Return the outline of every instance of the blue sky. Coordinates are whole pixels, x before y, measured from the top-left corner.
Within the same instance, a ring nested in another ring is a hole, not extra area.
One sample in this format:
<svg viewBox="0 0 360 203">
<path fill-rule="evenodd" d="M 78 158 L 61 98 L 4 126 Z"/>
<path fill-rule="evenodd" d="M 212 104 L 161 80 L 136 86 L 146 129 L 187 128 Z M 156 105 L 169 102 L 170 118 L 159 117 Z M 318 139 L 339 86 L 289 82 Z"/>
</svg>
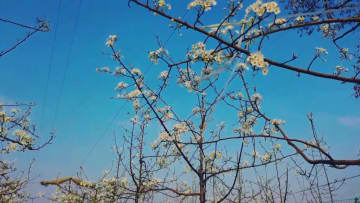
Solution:
<svg viewBox="0 0 360 203">
<path fill-rule="evenodd" d="M 75 175 L 82 163 L 90 177 L 98 177 L 106 168 L 111 167 L 113 157 L 111 151 L 114 133 L 119 132 L 118 125 L 127 121 L 127 112 L 131 111 L 129 103 L 124 105 L 124 101 L 109 99 L 115 95 L 114 87 L 120 79 L 94 72 L 96 67 L 108 66 L 113 69 L 116 65 L 109 56 L 110 51 L 103 45 L 109 33 L 118 35 L 118 44 L 125 61 L 145 71 L 150 68 L 148 76 L 157 76 L 165 67 L 152 65 L 148 59 L 148 51 L 157 49 L 156 36 L 165 41 L 172 32 L 168 27 L 169 22 L 135 5 L 130 8 L 127 7 L 127 1 L 100 1 L 90 0 L 82 2 L 79 14 L 78 11 L 79 1 L 62 0 L 59 23 L 57 29 L 57 38 L 54 42 L 54 27 L 56 20 L 58 2 L 41 0 L 28 1 L 24 0 L 12 1 L 0 1 L 0 17 L 27 24 L 34 24 L 37 17 L 46 19 L 53 29 L 48 33 L 38 33 L 14 51 L 0 58 L 0 74 L 2 82 L 0 89 L 0 103 L 25 102 L 34 102 L 38 105 L 33 110 L 32 121 L 40 127 L 41 136 L 45 139 L 54 127 L 57 136 L 55 143 L 38 152 L 20 154 L 17 158 L 20 165 L 36 156 L 35 173 L 40 174 L 42 178 L 49 178 Z M 285 129 L 292 133 L 290 137 L 307 138 L 311 136 L 306 114 L 313 112 L 321 135 L 325 136 L 336 158 L 354 158 L 359 151 L 360 112 L 359 101 L 353 98 L 352 85 L 306 76 L 296 77 L 296 73 L 279 69 L 274 67 L 266 77 L 260 75 L 256 77 L 257 88 L 264 98 L 263 109 L 270 115 L 287 121 Z M 305 66 L 315 52 L 314 47 L 325 47 L 330 52 L 327 58 L 332 67 L 324 66 L 319 62 L 315 63 L 318 69 L 335 69 L 338 61 L 331 44 L 322 40 L 319 36 L 299 38 L 295 33 L 273 35 L 271 40 L 265 43 L 263 52 L 265 56 L 276 59 L 285 60 L 294 52 L 300 56 L 299 62 L 293 64 Z M 182 37 L 175 33 L 166 45 L 174 59 L 181 59 L 185 54 L 185 50 L 194 43 L 205 38 L 186 30 L 182 30 Z M 0 22 L 0 51 L 25 35 L 28 30 Z M 176 16 L 184 16 L 186 3 L 174 0 L 172 13 Z M 178 93 L 169 91 L 168 97 L 180 111 L 186 108 L 181 106 L 178 97 Z M 216 23 L 215 19 L 222 15 L 220 7 L 207 17 L 207 23 Z M 334 172 L 334 174 L 350 175 L 359 174 L 359 167 L 352 167 L 344 172 Z M 75 15 L 79 15 L 78 23 L 74 33 Z M 50 82 L 47 84 L 48 72 L 51 66 Z M 344 42 L 345 45 L 351 47 L 351 42 Z M 93 146 L 100 138 L 100 141 L 92 151 Z M 53 61 L 49 60 L 53 51 Z M 54 50 L 50 45 L 55 43 Z M 192 16 L 191 11 L 186 17 Z M 44 91 L 48 85 L 48 92 Z"/>
</svg>

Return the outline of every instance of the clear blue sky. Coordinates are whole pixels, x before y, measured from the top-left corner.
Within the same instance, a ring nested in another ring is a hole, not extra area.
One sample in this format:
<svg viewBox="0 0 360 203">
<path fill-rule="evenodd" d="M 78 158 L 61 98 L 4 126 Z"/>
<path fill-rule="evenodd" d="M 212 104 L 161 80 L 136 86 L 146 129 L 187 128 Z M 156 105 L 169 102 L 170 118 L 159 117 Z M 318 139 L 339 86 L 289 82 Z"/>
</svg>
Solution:
<svg viewBox="0 0 360 203">
<path fill-rule="evenodd" d="M 31 1 L 22 0 L 12 1 L 0 1 L 0 17 L 30 25 L 34 24 L 37 17 L 46 19 L 52 28 L 50 33 L 38 33 L 14 51 L 0 58 L 0 74 L 1 78 L 0 95 L 0 103 L 25 102 L 34 102 L 38 105 L 33 110 L 32 121 L 40 128 L 41 136 L 45 139 L 54 126 L 57 135 L 55 143 L 38 152 L 18 154 L 18 164 L 24 164 L 33 157 L 37 158 L 34 173 L 42 175 L 41 179 L 75 175 L 82 162 L 90 177 L 96 177 L 112 164 L 113 157 L 111 151 L 114 132 L 119 132 L 118 125 L 126 122 L 126 112 L 131 110 L 129 104 L 123 106 L 124 101 L 109 99 L 115 95 L 114 87 L 120 79 L 94 72 L 95 68 L 106 66 L 113 68 L 117 65 L 109 57 L 110 52 L 103 43 L 109 34 L 118 34 L 118 44 L 125 61 L 145 71 L 150 68 L 148 78 L 155 77 L 164 69 L 161 65 L 151 67 L 147 52 L 157 48 L 156 35 L 165 42 L 172 32 L 168 27 L 169 22 L 135 5 L 128 9 L 126 1 L 93 0 L 83 1 L 78 14 L 79 1 L 62 0 L 59 23 L 57 29 L 57 38 L 54 42 L 54 28 L 58 12 L 58 1 L 35 0 Z M 305 114 L 313 112 L 321 135 L 325 136 L 336 158 L 354 158 L 359 152 L 360 134 L 360 115 L 359 100 L 353 98 L 352 85 L 306 76 L 296 77 L 296 73 L 271 67 L 268 77 L 258 76 L 257 88 L 264 98 L 263 108 L 269 115 L 286 120 L 286 127 L 291 137 L 308 138 L 312 135 Z M 296 65 L 306 65 L 313 55 L 315 46 L 327 48 L 329 52 L 328 60 L 331 67 L 323 65 L 319 62 L 315 64 L 317 68 L 326 70 L 335 69 L 335 65 L 347 65 L 338 63 L 337 55 L 334 51 L 332 45 L 317 36 L 310 38 L 299 38 L 295 33 L 274 35 L 271 40 L 264 43 L 264 56 L 285 61 L 294 52 L 301 56 Z M 185 54 L 185 49 L 204 38 L 187 30 L 182 30 L 182 37 L 176 34 L 168 41 L 167 48 L 176 59 L 181 59 Z M 0 23 L 0 50 L 3 50 L 25 35 L 27 30 L 10 24 Z M 172 13 L 176 16 L 183 16 L 186 10 L 183 1 L 174 1 Z M 335 174 L 352 175 L 360 173 L 358 166 Z M 177 94 L 173 93 L 168 96 L 173 103 L 179 110 L 187 108 L 179 106 Z M 222 15 L 220 8 L 209 17 L 207 23 L 216 23 L 215 19 Z M 47 92 L 45 92 L 50 67 L 51 73 Z M 74 28 L 77 14 L 79 16 L 75 33 Z M 100 137 L 100 141 L 93 151 L 89 153 Z M 344 42 L 347 46 L 352 47 L 351 42 Z M 53 61 L 49 60 L 53 51 Z M 358 181 L 350 185 L 360 185 Z M 55 43 L 54 50 L 50 44 Z M 112 122 L 114 115 L 118 115 Z"/>
</svg>

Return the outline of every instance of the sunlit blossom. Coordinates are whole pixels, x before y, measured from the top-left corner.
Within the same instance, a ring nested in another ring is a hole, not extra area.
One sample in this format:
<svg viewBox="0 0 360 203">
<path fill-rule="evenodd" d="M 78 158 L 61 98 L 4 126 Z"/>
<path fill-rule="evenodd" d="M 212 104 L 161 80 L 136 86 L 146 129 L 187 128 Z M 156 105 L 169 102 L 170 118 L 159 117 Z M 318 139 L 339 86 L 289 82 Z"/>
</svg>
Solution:
<svg viewBox="0 0 360 203">
<path fill-rule="evenodd" d="M 140 70 L 141 69 L 135 68 L 133 68 L 131 72 L 133 74 L 139 76 L 142 74 Z"/>
<path fill-rule="evenodd" d="M 217 4 L 215 0 L 196 0 L 192 1 L 192 2 L 188 4 L 188 9 L 191 9 L 197 6 L 199 6 L 205 10 L 205 11 L 209 11 L 211 8 L 212 7 L 216 5 Z"/>
<path fill-rule="evenodd" d="M 298 16 L 295 20 L 299 23 L 303 23 L 305 19 L 304 16 Z"/>
<path fill-rule="evenodd" d="M 161 7 L 165 6 L 166 4 L 165 0 L 158 0 L 158 6 Z"/>
<path fill-rule="evenodd" d="M 251 53 L 251 55 L 246 58 L 247 62 L 248 62 L 253 66 L 255 66 L 261 68 L 266 68 L 268 66 L 268 62 L 265 61 L 264 58 L 263 54 L 260 52 L 253 52 L 255 53 Z"/>
<path fill-rule="evenodd" d="M 115 90 L 120 90 L 125 88 L 129 85 L 128 84 L 123 82 L 119 82 L 115 88 Z"/>
<path fill-rule="evenodd" d="M 251 155 L 256 158 L 260 157 L 259 156 L 259 153 L 257 151 L 253 151 Z"/>
<path fill-rule="evenodd" d="M 328 51 L 324 48 L 320 47 L 317 47 L 315 48 L 317 53 L 322 54 L 328 55 Z"/>
<path fill-rule="evenodd" d="M 160 79 L 164 79 L 163 80 L 167 78 L 168 76 L 168 71 L 162 71 L 159 76 L 158 78 Z"/>
<path fill-rule="evenodd" d="M 271 120 L 271 123 L 274 125 L 280 125 L 285 124 L 285 121 L 280 119 L 275 119 Z"/>
<path fill-rule="evenodd" d="M 108 39 L 106 41 L 105 45 L 109 47 L 113 47 L 117 39 L 117 35 L 109 35 Z"/>
<path fill-rule="evenodd" d="M 261 157 L 261 161 L 264 162 L 269 162 L 271 159 L 271 154 L 267 153 Z"/>
</svg>

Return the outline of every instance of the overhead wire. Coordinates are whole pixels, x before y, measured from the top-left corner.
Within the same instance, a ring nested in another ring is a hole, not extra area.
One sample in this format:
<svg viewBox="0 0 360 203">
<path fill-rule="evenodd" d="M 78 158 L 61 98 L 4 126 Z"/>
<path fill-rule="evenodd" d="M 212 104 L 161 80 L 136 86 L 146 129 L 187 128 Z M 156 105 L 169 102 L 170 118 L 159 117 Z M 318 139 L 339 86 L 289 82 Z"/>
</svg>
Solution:
<svg viewBox="0 0 360 203">
<path fill-rule="evenodd" d="M 85 163 L 86 163 L 88 159 L 96 148 L 97 146 L 100 142 L 107 134 L 110 129 L 110 128 L 113 124 L 117 118 L 120 114 L 124 107 L 127 103 L 129 101 L 127 101 L 123 103 L 123 104 L 119 109 L 114 115 L 108 125 L 105 127 L 103 132 L 99 138 L 98 138 L 94 144 L 86 154 L 82 161 L 80 163 L 80 167 L 83 167 Z"/>
<path fill-rule="evenodd" d="M 45 88 L 42 100 L 42 105 L 40 119 L 40 129 L 42 130 L 43 125 L 43 121 L 46 110 L 47 100 L 47 96 L 50 80 L 51 75 L 52 71 L 54 55 L 55 46 L 57 38 L 58 28 L 61 14 L 61 10 L 62 0 L 59 0 L 58 2 L 57 13 L 56 22 L 54 26 L 54 34 L 51 45 L 50 56 L 48 68 L 47 78 L 46 81 Z"/>
<path fill-rule="evenodd" d="M 57 120 L 59 108 L 60 106 L 64 90 L 65 83 L 68 70 L 69 69 L 70 61 L 71 56 L 74 43 L 77 29 L 79 21 L 80 13 L 82 5 L 83 0 L 80 0 L 78 5 L 76 14 L 75 19 L 74 28 L 73 26 L 72 36 L 67 54 L 65 68 L 62 78 L 60 86 L 59 94 L 57 100 L 55 108 L 55 114 L 53 119 L 52 126 L 51 124 L 53 131 L 55 128 L 55 124 Z"/>
</svg>

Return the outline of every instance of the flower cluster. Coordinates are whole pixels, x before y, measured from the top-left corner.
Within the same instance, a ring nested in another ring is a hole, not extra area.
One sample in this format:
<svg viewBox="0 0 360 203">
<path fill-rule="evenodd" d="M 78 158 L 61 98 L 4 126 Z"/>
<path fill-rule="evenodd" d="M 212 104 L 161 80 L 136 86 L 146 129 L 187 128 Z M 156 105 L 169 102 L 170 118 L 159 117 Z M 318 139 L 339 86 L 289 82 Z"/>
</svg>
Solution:
<svg viewBox="0 0 360 203">
<path fill-rule="evenodd" d="M 319 54 L 323 54 L 328 55 L 328 52 L 325 48 L 317 47 L 315 49 L 318 55 Z"/>
<path fill-rule="evenodd" d="M 188 9 L 191 9 L 197 6 L 199 6 L 206 11 L 208 11 L 214 6 L 217 4 L 216 0 L 196 0 L 192 1 L 189 5 L 188 3 Z"/>
<path fill-rule="evenodd" d="M 26 112 L 26 111 L 22 112 L 18 109 L 7 110 L 0 103 L 0 137 L 5 137 L 10 138 L 12 132 L 11 140 L 15 140 L 4 143 L 2 143 L 2 147 L 0 147 L 0 153 L 9 153 L 12 151 L 29 149 L 35 143 L 34 131 L 30 127 L 30 121 L 28 117 L 30 111 Z"/>
<path fill-rule="evenodd" d="M 141 105 L 139 100 L 138 99 L 134 99 L 133 102 L 133 107 L 135 111 L 138 111 L 140 109 Z"/>
<path fill-rule="evenodd" d="M 312 16 L 311 19 L 313 21 L 319 21 L 320 19 L 320 17 L 318 16 Z"/>
<path fill-rule="evenodd" d="M 168 160 L 165 156 L 163 156 L 159 158 L 158 159 L 156 163 L 160 168 L 165 168 L 169 165 Z"/>
<path fill-rule="evenodd" d="M 257 151 L 253 151 L 251 155 L 255 158 L 258 158 L 260 156 L 258 152 Z"/>
<path fill-rule="evenodd" d="M 271 124 L 276 125 L 280 125 L 285 124 L 285 121 L 283 120 L 277 119 L 273 119 L 269 122 L 271 122 Z"/>
<path fill-rule="evenodd" d="M 321 26 L 321 31 L 323 32 L 323 36 L 326 37 L 329 35 L 329 31 L 330 25 L 329 24 L 325 24 Z"/>
<path fill-rule="evenodd" d="M 109 35 L 108 39 L 106 41 L 105 45 L 109 47 L 113 47 L 117 39 L 117 35 Z"/>
<path fill-rule="evenodd" d="M 216 63 L 221 64 L 224 62 L 224 58 L 226 58 L 222 51 L 216 51 L 212 49 L 208 50 L 206 50 L 206 46 L 203 42 L 199 42 L 193 45 L 192 44 L 192 48 L 187 54 L 187 56 L 194 62 L 199 61 L 203 61 L 204 63 L 211 64 L 214 62 L 218 62 Z"/>
<path fill-rule="evenodd" d="M 101 68 L 96 68 L 96 72 L 101 72 L 110 73 L 111 71 L 109 67 L 106 66 Z"/>
<path fill-rule="evenodd" d="M 339 51 L 343 54 L 346 55 L 348 53 L 349 49 L 347 48 L 343 48 Z"/>
<path fill-rule="evenodd" d="M 161 140 L 157 139 L 151 144 L 152 151 L 153 150 L 155 150 L 159 145 L 159 141 Z"/>
<path fill-rule="evenodd" d="M 144 182 L 144 186 L 146 189 L 150 189 L 163 182 L 162 181 L 162 180 L 157 178 L 153 178 L 153 179 Z"/>
<path fill-rule="evenodd" d="M 222 157 L 222 153 L 221 152 L 219 153 L 212 152 L 209 157 L 205 157 L 204 162 L 205 160 L 205 171 L 208 173 L 215 173 L 220 170 L 218 169 L 220 168 L 218 163 L 215 162 L 215 161 L 216 158 L 221 158 Z M 219 154 L 219 157 L 218 156 Z"/>
<path fill-rule="evenodd" d="M 139 96 L 141 93 L 141 91 L 137 89 L 134 90 L 129 93 L 125 95 L 124 94 L 124 98 L 129 99 L 135 98 Z"/>
<path fill-rule="evenodd" d="M 142 74 L 140 70 L 140 69 L 137 68 L 133 68 L 131 72 L 131 74 L 138 76 L 141 76 Z"/>
<path fill-rule="evenodd" d="M 148 90 L 144 90 L 143 93 L 149 100 L 154 101 L 158 98 L 157 97 L 156 94 L 152 91 Z"/>
<path fill-rule="evenodd" d="M 128 85 L 128 84 L 123 82 L 119 82 L 115 88 L 115 90 L 121 90 L 129 86 Z"/>
<path fill-rule="evenodd" d="M 223 158 L 222 157 L 222 152 L 218 151 L 218 152 L 213 151 L 210 155 L 209 157 L 211 161 L 212 160 Z"/>
<path fill-rule="evenodd" d="M 240 119 L 244 117 L 244 113 L 245 112 L 241 111 L 239 113 L 238 111 L 237 117 Z"/>
<path fill-rule="evenodd" d="M 243 98 L 243 94 L 240 92 L 236 93 L 238 94 L 230 94 L 230 96 L 228 97 L 232 98 L 230 99 L 237 100 L 235 99 L 240 100 Z"/>
<path fill-rule="evenodd" d="M 150 51 L 149 53 L 149 57 L 150 61 L 154 63 L 154 64 L 158 64 L 158 60 L 161 55 L 162 54 L 166 53 L 167 55 L 167 51 L 165 51 L 161 46 L 158 50 L 154 51 Z"/>
<path fill-rule="evenodd" d="M 107 178 L 108 174 L 105 175 L 101 180 L 96 183 L 94 183 L 84 180 L 79 179 L 73 182 L 79 187 L 76 188 L 70 184 L 64 189 L 58 186 L 57 190 L 53 196 L 51 202 L 65 202 L 63 203 L 72 202 L 118 202 L 118 198 L 120 199 L 130 186 L 127 178 L 123 176 L 120 180 L 114 177 L 110 178 Z"/>
<path fill-rule="evenodd" d="M 169 112 L 165 112 L 162 117 L 162 120 L 165 121 L 169 120 L 170 119 L 174 118 L 174 116 L 172 112 L 168 111 Z"/>
<path fill-rule="evenodd" d="M 344 66 L 338 65 L 336 67 L 336 72 L 335 70 L 334 75 L 338 75 L 337 76 L 341 74 L 341 73 L 345 73 L 349 71 L 349 69 L 342 67 Z"/>
<path fill-rule="evenodd" d="M 180 154 L 181 154 L 179 150 L 182 150 L 185 146 L 185 144 L 178 143 L 177 145 L 179 148 L 179 149 L 177 148 L 175 144 L 174 144 L 171 146 L 172 152 L 174 156 L 180 156 Z M 176 138 L 176 140 L 179 140 L 179 138 Z"/>
<path fill-rule="evenodd" d="M 286 19 L 284 18 L 278 18 L 275 20 L 275 24 L 280 25 L 281 25 L 286 23 Z"/>
<path fill-rule="evenodd" d="M 158 0 L 158 6 L 161 7 L 165 6 L 166 4 L 165 0 Z"/>
<path fill-rule="evenodd" d="M 271 155 L 270 153 L 267 153 L 261 157 L 261 161 L 264 163 L 265 163 L 270 161 L 272 156 Z"/>
<path fill-rule="evenodd" d="M 284 18 L 277 18 L 276 20 L 275 18 L 274 24 L 270 24 L 270 27 L 274 25 L 279 25 L 277 26 L 285 27 L 286 25 L 287 20 Z"/>
<path fill-rule="evenodd" d="M 251 53 L 251 55 L 246 58 L 247 62 L 248 62 L 253 66 L 255 66 L 261 68 L 264 75 L 266 75 L 268 72 L 268 68 L 267 70 L 268 64 L 268 62 L 264 61 L 264 57 L 262 53 L 260 52 L 253 52 L 255 53 Z"/>
<path fill-rule="evenodd" d="M 263 5 L 266 9 L 267 12 L 276 14 L 276 15 L 280 13 L 280 8 L 279 8 L 277 3 L 274 1 L 270 1 L 272 2 L 264 3 Z"/>
<path fill-rule="evenodd" d="M 188 69 L 180 69 L 179 74 L 180 74 L 178 79 L 177 82 L 179 84 L 181 84 L 188 88 L 188 89 L 190 92 L 194 90 L 198 89 L 198 88 L 200 84 L 200 77 L 190 68 L 186 68 Z"/>
<path fill-rule="evenodd" d="M 229 32 L 227 31 L 230 31 L 234 29 L 234 26 L 230 25 L 227 26 L 221 30 L 221 32 L 224 36 L 225 35 Z"/>
<path fill-rule="evenodd" d="M 166 121 L 173 118 L 174 116 L 172 112 L 171 113 L 171 108 L 170 106 L 166 106 L 162 108 L 158 108 L 156 111 L 161 114 L 162 114 L 161 119 L 162 121 Z"/>
<path fill-rule="evenodd" d="M 242 163 L 242 167 L 245 167 L 243 168 L 249 167 L 249 164 L 247 160 L 244 160 Z"/>
<path fill-rule="evenodd" d="M 241 71 L 248 70 L 249 70 L 249 67 L 244 63 L 239 63 L 235 66 L 237 66 L 237 70 Z"/>
<path fill-rule="evenodd" d="M 188 54 L 188 56 L 195 60 L 196 59 L 200 58 L 206 50 L 206 46 L 203 42 L 199 42 L 197 43 L 193 45 L 192 44 L 192 48 L 191 50 Z"/>
<path fill-rule="evenodd" d="M 158 77 L 160 79 L 165 80 L 168 76 L 168 71 L 162 71 Z"/>
<path fill-rule="evenodd" d="M 34 140 L 31 135 L 27 134 L 24 134 L 26 135 L 20 137 L 20 143 L 24 145 L 25 146 L 31 146 L 33 144 Z"/>
<path fill-rule="evenodd" d="M 188 127 L 186 123 L 185 122 L 181 122 L 176 124 L 175 124 L 173 128 L 174 133 L 177 135 L 183 134 L 184 133 L 188 131 Z"/>
<path fill-rule="evenodd" d="M 117 66 L 113 72 L 113 75 L 126 75 L 126 69 L 118 67 Z"/>
<path fill-rule="evenodd" d="M 248 14 L 250 11 L 250 9 L 258 15 L 256 16 L 262 16 L 266 13 L 264 12 L 272 13 L 276 14 L 276 15 L 280 13 L 280 9 L 275 1 L 268 2 L 266 3 L 262 3 L 262 0 L 257 0 L 257 1 L 249 6 L 246 11 Z"/>
<path fill-rule="evenodd" d="M 299 16 L 295 19 L 297 23 L 303 23 L 305 19 L 304 16 Z"/>
<path fill-rule="evenodd" d="M 251 135 L 255 133 L 254 132 L 253 128 L 255 125 L 258 119 L 256 116 L 250 115 L 249 115 L 253 110 L 249 108 L 247 111 L 242 111 L 238 112 L 238 115 L 237 115 L 240 121 L 241 126 L 237 128 L 234 128 L 233 132 L 236 134 L 240 134 L 243 136 Z M 244 116 L 247 115 L 249 116 Z"/>
<path fill-rule="evenodd" d="M 165 7 L 166 6 L 168 10 L 171 10 L 171 4 L 165 2 L 165 0 L 158 0 L 157 4 L 155 6 L 159 8 Z"/>
<path fill-rule="evenodd" d="M 263 100 L 262 96 L 258 93 L 254 93 L 251 98 L 252 101 L 256 103 L 254 104 L 258 104 L 262 102 Z"/>
<path fill-rule="evenodd" d="M 213 69 L 211 66 L 207 66 L 203 68 L 202 71 L 201 70 L 203 76 L 208 75 L 210 74 Z"/>
<path fill-rule="evenodd" d="M 273 147 L 274 150 L 280 150 L 281 148 L 281 144 L 275 144 Z"/>
<path fill-rule="evenodd" d="M 163 131 L 164 132 L 161 132 L 159 136 L 160 140 L 165 141 L 172 141 L 173 137 L 170 136 L 167 132 Z"/>
</svg>

